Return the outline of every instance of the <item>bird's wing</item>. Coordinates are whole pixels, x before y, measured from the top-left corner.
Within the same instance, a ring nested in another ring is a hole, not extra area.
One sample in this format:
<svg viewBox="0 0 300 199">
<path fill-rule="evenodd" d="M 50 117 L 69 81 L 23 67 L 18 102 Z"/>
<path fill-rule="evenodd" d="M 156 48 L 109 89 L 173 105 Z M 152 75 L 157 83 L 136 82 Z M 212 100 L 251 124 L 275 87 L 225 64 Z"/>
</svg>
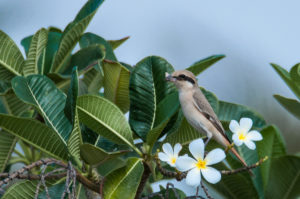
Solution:
<svg viewBox="0 0 300 199">
<path fill-rule="evenodd" d="M 193 97 L 193 103 L 200 113 L 204 115 L 215 127 L 226 139 L 230 142 L 230 141 L 225 133 L 225 131 L 221 123 L 217 117 L 211 106 L 204 95 L 199 88 L 194 92 Z"/>
</svg>

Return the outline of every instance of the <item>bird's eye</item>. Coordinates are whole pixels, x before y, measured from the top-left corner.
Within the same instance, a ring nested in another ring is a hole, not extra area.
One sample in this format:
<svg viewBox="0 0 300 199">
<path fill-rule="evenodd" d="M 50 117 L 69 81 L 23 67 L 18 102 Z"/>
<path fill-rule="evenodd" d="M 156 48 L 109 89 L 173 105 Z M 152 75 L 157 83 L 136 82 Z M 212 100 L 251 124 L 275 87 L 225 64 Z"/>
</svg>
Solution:
<svg viewBox="0 0 300 199">
<path fill-rule="evenodd" d="M 181 78 L 185 78 L 186 76 L 184 74 L 180 74 L 179 77 Z"/>
</svg>

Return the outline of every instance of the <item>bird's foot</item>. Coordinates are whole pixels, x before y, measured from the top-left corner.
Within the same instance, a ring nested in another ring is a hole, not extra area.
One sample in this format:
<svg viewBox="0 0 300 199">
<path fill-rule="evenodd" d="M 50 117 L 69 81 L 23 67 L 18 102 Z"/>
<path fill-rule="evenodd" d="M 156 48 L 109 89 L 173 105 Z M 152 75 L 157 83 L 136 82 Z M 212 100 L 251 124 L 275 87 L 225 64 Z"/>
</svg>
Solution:
<svg viewBox="0 0 300 199">
<path fill-rule="evenodd" d="M 228 153 L 229 149 L 230 151 L 232 147 L 233 149 L 234 143 L 232 143 L 226 147 L 225 152 L 226 153 Z"/>
<path fill-rule="evenodd" d="M 204 144 L 205 144 L 205 148 L 206 147 L 208 143 L 211 139 L 211 137 L 208 137 Z"/>
</svg>

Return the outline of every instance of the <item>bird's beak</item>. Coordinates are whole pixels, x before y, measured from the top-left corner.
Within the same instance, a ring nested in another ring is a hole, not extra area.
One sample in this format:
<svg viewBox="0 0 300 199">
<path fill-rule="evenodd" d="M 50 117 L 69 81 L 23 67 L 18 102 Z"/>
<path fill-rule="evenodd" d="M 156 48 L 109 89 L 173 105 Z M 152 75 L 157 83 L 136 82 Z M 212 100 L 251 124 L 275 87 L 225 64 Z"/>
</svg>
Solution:
<svg viewBox="0 0 300 199">
<path fill-rule="evenodd" d="M 170 74 L 166 72 L 165 75 L 165 77 L 166 81 L 175 82 L 176 80 L 173 76 L 172 78 L 172 74 L 171 76 Z"/>
</svg>

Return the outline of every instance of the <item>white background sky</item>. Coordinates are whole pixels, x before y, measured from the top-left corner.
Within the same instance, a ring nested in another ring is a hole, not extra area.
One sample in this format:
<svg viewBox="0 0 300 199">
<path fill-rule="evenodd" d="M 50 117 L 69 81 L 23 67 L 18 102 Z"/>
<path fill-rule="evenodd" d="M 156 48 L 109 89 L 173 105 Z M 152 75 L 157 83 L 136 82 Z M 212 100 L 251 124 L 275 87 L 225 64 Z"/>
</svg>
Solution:
<svg viewBox="0 0 300 199">
<path fill-rule="evenodd" d="M 214 92 L 219 99 L 242 104 L 252 107 L 262 114 L 268 122 L 279 126 L 285 136 L 290 152 L 300 151 L 299 141 L 300 137 L 300 122 L 287 112 L 273 99 L 272 95 L 277 93 L 288 97 L 295 97 L 271 67 L 269 63 L 274 62 L 288 69 L 300 61 L 299 45 L 300 47 L 300 28 L 299 24 L 300 14 L 299 10 L 300 2 L 296 0 L 285 1 L 273 0 L 251 0 L 245 1 L 229 0 L 225 1 L 181 0 L 106 0 L 98 11 L 87 30 L 100 35 L 107 39 L 118 39 L 128 35 L 132 37 L 116 51 L 118 59 L 133 65 L 143 58 L 150 55 L 158 55 L 164 57 L 177 69 L 183 69 L 199 59 L 215 54 L 225 54 L 226 58 L 203 73 L 198 77 L 200 85 Z M 84 0 L 53 0 L 49 1 L 27 0 L 0 0 L 0 29 L 9 34 L 19 46 L 22 38 L 35 32 L 42 27 L 55 26 L 63 29 L 74 17 L 85 2 Z"/>
</svg>

